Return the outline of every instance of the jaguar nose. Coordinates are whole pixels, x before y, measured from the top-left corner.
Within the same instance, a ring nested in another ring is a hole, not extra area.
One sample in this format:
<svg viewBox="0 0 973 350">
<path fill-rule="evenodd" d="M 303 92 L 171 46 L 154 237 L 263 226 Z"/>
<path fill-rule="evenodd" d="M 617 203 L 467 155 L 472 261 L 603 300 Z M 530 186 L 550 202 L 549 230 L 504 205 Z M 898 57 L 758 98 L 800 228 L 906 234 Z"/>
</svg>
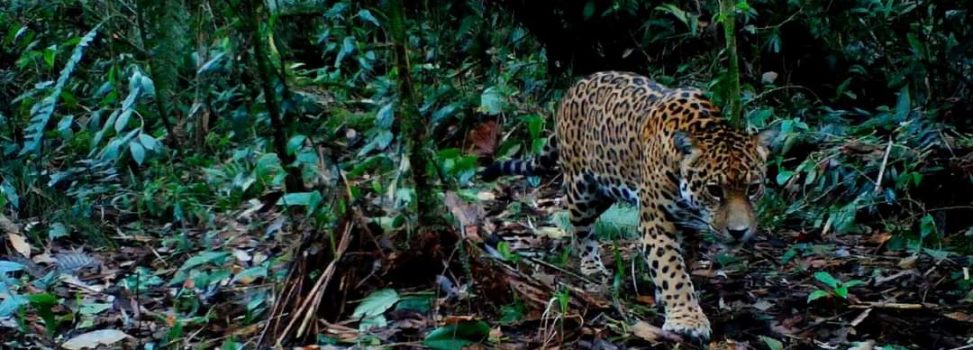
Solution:
<svg viewBox="0 0 973 350">
<path fill-rule="evenodd" d="M 736 229 L 729 229 L 728 227 L 727 231 L 731 237 L 735 239 L 736 240 L 741 240 L 748 233 L 749 229 L 750 228 Z"/>
</svg>

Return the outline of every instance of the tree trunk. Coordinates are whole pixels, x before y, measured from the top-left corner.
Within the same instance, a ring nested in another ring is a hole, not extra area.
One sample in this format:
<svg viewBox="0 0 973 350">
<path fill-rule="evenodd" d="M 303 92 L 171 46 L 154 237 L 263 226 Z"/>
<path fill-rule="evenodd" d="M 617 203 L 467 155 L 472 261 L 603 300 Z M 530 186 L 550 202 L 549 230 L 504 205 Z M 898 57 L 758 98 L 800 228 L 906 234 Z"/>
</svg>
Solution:
<svg viewBox="0 0 973 350">
<path fill-rule="evenodd" d="M 416 195 L 416 214 L 420 228 L 426 227 L 436 219 L 433 215 L 436 204 L 433 191 L 428 182 L 427 170 L 428 164 L 426 132 L 427 128 L 425 120 L 420 113 L 416 105 L 414 87 L 411 77 L 411 68 L 408 55 L 409 50 L 405 22 L 404 7 L 401 0 L 389 0 L 387 12 L 390 24 L 390 33 L 394 42 L 394 48 L 396 59 L 396 67 L 398 74 L 399 104 L 398 112 L 401 121 L 399 139 L 404 141 L 406 145 L 406 150 L 411 167 L 411 175 Z"/>
<path fill-rule="evenodd" d="M 270 117 L 275 151 L 287 172 L 285 183 L 287 192 L 301 192 L 305 189 L 299 169 L 294 168 L 290 166 L 296 159 L 287 152 L 286 146 L 288 139 L 286 133 L 287 128 L 281 115 L 281 110 L 277 101 L 272 79 L 271 68 L 265 49 L 264 37 L 260 30 L 259 10 L 262 0 L 246 0 L 244 6 L 244 14 L 253 47 L 253 53 L 256 64 L 259 83 L 263 92 L 267 112 Z"/>
</svg>

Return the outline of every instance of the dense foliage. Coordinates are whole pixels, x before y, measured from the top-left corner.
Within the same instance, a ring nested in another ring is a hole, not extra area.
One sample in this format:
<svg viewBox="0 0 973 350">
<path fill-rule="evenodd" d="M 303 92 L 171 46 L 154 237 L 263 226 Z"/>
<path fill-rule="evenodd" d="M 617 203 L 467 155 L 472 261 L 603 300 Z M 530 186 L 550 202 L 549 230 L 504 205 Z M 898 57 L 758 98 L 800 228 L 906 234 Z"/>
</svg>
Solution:
<svg viewBox="0 0 973 350">
<path fill-rule="evenodd" d="M 58 342 L 91 326 L 100 305 L 76 293 L 65 298 L 60 273 L 90 265 L 86 252 L 122 252 L 136 256 L 118 268 L 115 295 L 126 300 L 143 292 L 166 300 L 164 309 L 148 310 L 165 328 L 138 335 L 158 348 L 180 343 L 180 337 L 219 319 L 227 329 L 257 325 L 273 311 L 274 284 L 284 280 L 296 255 L 277 235 L 288 229 L 307 233 L 300 241 L 321 244 L 323 262 L 336 259 L 342 231 L 352 222 L 369 230 L 377 246 L 403 254 L 426 249 L 432 233 L 436 245 L 463 244 L 441 237 L 456 217 L 447 214 L 446 191 L 475 202 L 488 186 L 475 179 L 477 168 L 490 160 L 540 151 L 551 126 L 551 115 L 564 88 L 580 75 L 607 69 L 633 70 L 667 85 L 703 87 L 744 129 L 777 128 L 782 132 L 772 160 L 770 193 L 759 204 L 766 232 L 801 232 L 801 240 L 785 249 L 784 258 L 815 253 L 811 241 L 840 236 L 883 237 L 884 249 L 949 260 L 968 269 L 973 251 L 973 95 L 973 19 L 967 2 L 918 0 L 792 1 L 744 0 L 725 7 L 714 1 L 404 1 L 291 0 L 287 1 L 12 0 L 0 4 L 0 234 L 26 238 L 27 255 L 12 238 L 0 263 L 0 327 Z M 276 252 L 227 269 L 237 250 L 226 230 L 243 217 Z M 973 290 L 968 276 L 956 272 L 943 282 L 952 292 L 947 302 L 971 306 Z M 250 289 L 234 301 L 233 321 L 206 306 L 225 289 Z M 396 286 L 436 285 L 436 270 Z M 43 269 L 44 260 L 29 260 L 31 253 L 61 256 L 56 269 Z M 332 307 L 329 322 L 351 315 Z M 160 264 L 155 249 L 176 260 Z M 118 328 L 142 328 L 120 318 Z M 311 266 L 308 275 L 321 275 L 323 266 Z M 723 30 L 728 19 L 736 25 L 729 35 Z M 233 336 L 204 346 L 234 343 Z M 368 295 L 355 290 L 348 301 Z"/>
</svg>

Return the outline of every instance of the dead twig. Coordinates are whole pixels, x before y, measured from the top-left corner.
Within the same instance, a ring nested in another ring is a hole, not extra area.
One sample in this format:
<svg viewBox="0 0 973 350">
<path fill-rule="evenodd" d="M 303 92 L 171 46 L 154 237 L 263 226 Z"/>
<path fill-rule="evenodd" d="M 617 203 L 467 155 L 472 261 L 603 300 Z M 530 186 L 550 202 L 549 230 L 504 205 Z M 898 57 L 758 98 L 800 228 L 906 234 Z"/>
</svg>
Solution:
<svg viewBox="0 0 973 350">
<path fill-rule="evenodd" d="M 898 303 L 876 302 L 862 302 L 864 303 L 849 305 L 849 308 L 854 309 L 860 309 L 877 308 L 888 309 L 911 310 L 927 309 L 932 310 L 938 309 L 938 306 L 925 303 L 921 304 L 917 303 Z"/>
<path fill-rule="evenodd" d="M 324 272 L 317 280 L 315 284 L 297 309 L 294 313 L 296 317 L 292 317 L 288 324 L 278 337 L 276 341 L 276 346 L 281 348 L 284 341 L 299 318 L 302 320 L 296 334 L 299 336 L 303 334 L 316 312 L 324 293 L 323 292 L 333 276 L 335 272 L 337 263 L 350 245 L 351 237 L 350 232 L 354 225 L 354 220 L 347 220 L 333 259 L 326 268 Z"/>
<path fill-rule="evenodd" d="M 879 171 L 875 185 L 875 193 L 880 194 L 882 190 L 882 185 L 881 185 L 887 165 L 891 149 L 894 143 L 894 141 L 890 139 L 888 143 L 884 153 L 882 162 L 880 166 Z"/>
</svg>

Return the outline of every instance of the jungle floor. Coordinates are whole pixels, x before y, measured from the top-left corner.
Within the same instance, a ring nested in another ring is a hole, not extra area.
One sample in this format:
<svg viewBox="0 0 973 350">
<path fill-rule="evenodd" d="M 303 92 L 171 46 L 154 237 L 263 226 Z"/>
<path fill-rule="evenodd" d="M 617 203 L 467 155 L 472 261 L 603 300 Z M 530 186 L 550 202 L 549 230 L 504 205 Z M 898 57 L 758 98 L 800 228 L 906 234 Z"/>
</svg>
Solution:
<svg viewBox="0 0 973 350">
<path fill-rule="evenodd" d="M 42 277 L 51 267 L 63 271 L 55 295 L 68 301 L 50 310 L 56 315 L 71 314 L 92 329 L 117 329 L 132 337 L 107 348 L 138 347 L 154 342 L 157 348 L 214 348 L 231 341 L 250 348 L 378 348 L 619 349 L 631 348 L 790 349 L 870 349 L 874 348 L 973 349 L 973 313 L 955 281 L 970 281 L 967 257 L 929 253 L 915 254 L 884 249 L 890 234 L 846 235 L 797 231 L 763 232 L 752 244 L 727 250 L 705 242 L 691 270 L 714 332 L 709 344 L 698 344 L 661 331 L 662 317 L 639 259 L 635 239 L 603 241 L 609 268 L 616 272 L 613 284 L 592 293 L 592 283 L 577 275 L 568 258 L 565 230 L 550 220 L 561 207 L 556 180 L 533 188 L 520 179 L 509 179 L 477 193 L 446 193 L 445 203 L 456 222 L 423 232 L 381 235 L 380 224 L 365 218 L 381 208 L 352 208 L 330 237 L 303 223 L 299 216 L 280 214 L 280 209 L 255 200 L 231 216 L 219 217 L 213 230 L 136 227 L 136 222 L 118 227 L 117 249 L 85 253 L 54 245 L 28 261 L 30 274 Z M 0 335 L 3 344 L 17 348 L 54 348 L 57 342 L 85 333 L 74 329 L 54 338 L 45 335 L 42 312 L 24 314 L 21 324 L 35 335 Z M 197 294 L 180 296 L 170 284 L 149 281 L 133 289 L 131 277 L 139 266 L 149 267 L 158 279 L 172 281 L 201 266 L 214 279 L 226 270 L 236 274 L 233 288 L 221 283 L 200 286 L 198 271 L 179 282 Z M 170 240 L 193 242 L 182 247 L 215 247 L 218 252 L 186 252 L 159 241 L 163 234 L 126 234 L 122 232 L 181 232 Z M 269 263 L 269 271 L 248 277 L 243 272 Z M 176 317 L 176 310 L 197 310 L 198 317 Z M 286 282 L 268 284 L 267 275 Z"/>
</svg>

